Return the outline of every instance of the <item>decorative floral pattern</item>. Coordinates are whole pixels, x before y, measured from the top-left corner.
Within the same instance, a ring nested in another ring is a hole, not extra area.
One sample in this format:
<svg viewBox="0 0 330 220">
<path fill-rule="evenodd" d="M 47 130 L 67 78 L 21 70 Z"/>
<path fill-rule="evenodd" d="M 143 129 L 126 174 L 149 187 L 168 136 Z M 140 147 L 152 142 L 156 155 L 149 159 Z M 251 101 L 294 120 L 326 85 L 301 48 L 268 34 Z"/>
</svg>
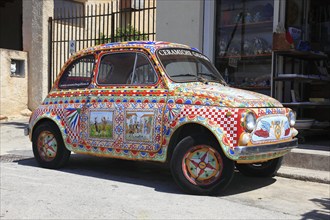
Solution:
<svg viewBox="0 0 330 220">
<path fill-rule="evenodd" d="M 158 75 L 158 81 L 155 85 L 137 86 L 97 86 L 96 81 L 98 66 L 94 70 L 94 78 L 88 89 L 58 89 L 58 78 L 53 88 L 44 101 L 34 112 L 31 118 L 30 126 L 32 130 L 39 120 L 46 118 L 55 122 L 60 129 L 67 148 L 73 152 L 109 157 L 143 160 L 166 161 L 167 153 L 172 135 L 182 126 L 188 123 L 194 123 L 205 127 L 214 134 L 227 156 L 234 160 L 254 160 L 278 157 L 288 152 L 279 152 L 261 156 L 239 157 L 235 156 L 232 150 L 239 145 L 240 136 L 245 132 L 242 122 L 247 110 L 254 112 L 258 121 L 257 128 L 252 134 L 252 141 L 254 145 L 292 139 L 292 132 L 286 116 L 290 110 L 283 107 L 278 101 L 263 95 L 243 90 L 239 90 L 211 82 L 207 85 L 199 82 L 189 83 L 175 83 L 168 78 L 155 54 L 156 49 L 167 47 L 173 47 L 190 48 L 184 45 L 162 42 L 125 42 L 123 43 L 109 43 L 86 49 L 71 57 L 61 70 L 60 76 L 68 65 L 74 60 L 87 54 L 95 54 L 97 63 L 99 57 L 104 53 L 120 51 L 139 51 L 146 54 L 150 59 Z M 105 112 L 100 115 L 92 112 Z M 193 161 L 191 166 L 195 166 Z"/>
</svg>

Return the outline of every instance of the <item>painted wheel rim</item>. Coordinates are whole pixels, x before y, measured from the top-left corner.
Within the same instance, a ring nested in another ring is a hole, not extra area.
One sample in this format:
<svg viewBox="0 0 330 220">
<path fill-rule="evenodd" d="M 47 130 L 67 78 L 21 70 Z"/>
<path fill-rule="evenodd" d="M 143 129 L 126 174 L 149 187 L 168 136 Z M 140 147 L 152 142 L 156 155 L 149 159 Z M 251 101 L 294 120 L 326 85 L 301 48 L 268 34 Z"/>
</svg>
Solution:
<svg viewBox="0 0 330 220">
<path fill-rule="evenodd" d="M 51 161 L 56 157 L 57 147 L 57 142 L 55 137 L 51 132 L 47 131 L 42 131 L 44 132 L 41 132 L 38 138 L 38 152 L 42 160 L 47 161 Z"/>
<path fill-rule="evenodd" d="M 213 183 L 220 178 L 223 168 L 223 162 L 219 153 L 215 150 L 209 146 L 204 145 L 200 145 L 194 147 L 188 152 L 184 155 L 182 162 L 182 166 L 183 172 L 185 176 L 192 184 L 197 185 L 208 185 Z"/>
</svg>

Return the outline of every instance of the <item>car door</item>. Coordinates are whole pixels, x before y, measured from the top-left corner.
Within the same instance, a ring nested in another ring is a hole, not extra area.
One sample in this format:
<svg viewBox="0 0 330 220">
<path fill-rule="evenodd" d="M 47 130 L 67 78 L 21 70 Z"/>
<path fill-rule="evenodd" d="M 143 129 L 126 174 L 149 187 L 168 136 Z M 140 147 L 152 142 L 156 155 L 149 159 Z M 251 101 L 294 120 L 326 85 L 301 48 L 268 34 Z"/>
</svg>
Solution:
<svg viewBox="0 0 330 220">
<path fill-rule="evenodd" d="M 153 64 L 149 59 L 146 53 L 141 52 L 119 51 L 121 52 L 106 53 L 100 54 L 98 69 L 96 80 L 97 89 L 92 92 L 92 96 L 85 114 L 88 122 L 86 128 L 87 134 L 85 137 L 86 144 L 92 147 L 96 152 L 104 151 L 105 152 L 114 151 L 122 156 L 136 156 L 138 152 L 143 152 L 140 156 L 148 153 L 154 153 L 160 150 L 162 135 L 162 117 L 164 109 L 166 96 L 165 90 L 156 71 Z M 134 153 L 129 155 L 129 152 Z"/>
<path fill-rule="evenodd" d="M 89 89 L 91 85 L 92 79 L 94 73 L 95 61 L 95 56 L 92 54 L 88 54 L 77 58 L 70 63 L 63 72 L 56 84 L 58 88 L 50 95 L 56 99 L 52 102 L 55 105 L 54 110 L 62 120 L 61 119 L 62 123 L 65 128 L 64 132 L 67 138 L 64 141 L 75 146 L 81 143 L 81 123 L 82 119 L 81 114 L 86 105 L 85 98 L 82 94 L 88 93 Z"/>
</svg>

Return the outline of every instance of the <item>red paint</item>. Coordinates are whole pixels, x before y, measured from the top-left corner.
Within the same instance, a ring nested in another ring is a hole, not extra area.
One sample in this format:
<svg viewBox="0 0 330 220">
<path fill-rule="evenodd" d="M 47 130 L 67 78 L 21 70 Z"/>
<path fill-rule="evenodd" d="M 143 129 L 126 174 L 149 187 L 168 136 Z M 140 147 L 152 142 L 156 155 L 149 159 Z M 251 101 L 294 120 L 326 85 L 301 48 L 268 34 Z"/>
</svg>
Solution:
<svg viewBox="0 0 330 220">
<path fill-rule="evenodd" d="M 188 115 L 188 117 L 187 115 L 188 119 L 192 119 L 196 118 L 196 115 Z"/>
<path fill-rule="evenodd" d="M 228 146 L 230 145 L 229 141 L 225 135 L 224 134 L 222 139 L 223 145 L 224 143 L 227 147 Z"/>
<path fill-rule="evenodd" d="M 183 100 L 181 99 L 177 99 L 176 102 L 178 104 L 182 104 L 183 102 Z"/>
<path fill-rule="evenodd" d="M 255 132 L 254 134 L 260 137 L 266 138 L 269 137 L 269 132 L 261 129 L 256 131 Z"/>
<path fill-rule="evenodd" d="M 163 145 L 165 145 L 167 143 L 165 138 L 164 137 L 162 144 Z"/>
<path fill-rule="evenodd" d="M 177 123 L 177 121 L 174 121 L 171 123 L 171 127 L 175 127 Z"/>
</svg>

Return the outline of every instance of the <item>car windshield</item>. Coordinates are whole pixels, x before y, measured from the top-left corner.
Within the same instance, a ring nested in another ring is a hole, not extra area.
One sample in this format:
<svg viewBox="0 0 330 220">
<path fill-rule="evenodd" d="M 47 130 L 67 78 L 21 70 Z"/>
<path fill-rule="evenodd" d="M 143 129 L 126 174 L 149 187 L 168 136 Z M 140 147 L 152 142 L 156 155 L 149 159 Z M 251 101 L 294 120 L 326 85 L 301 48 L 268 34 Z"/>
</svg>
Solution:
<svg viewBox="0 0 330 220">
<path fill-rule="evenodd" d="M 190 82 L 197 81 L 206 83 L 210 81 L 226 84 L 220 73 L 216 69 L 210 62 L 207 57 L 200 53 L 192 50 L 179 48 L 167 48 L 165 49 L 159 49 L 157 52 L 158 57 L 165 69 L 167 74 L 173 81 L 178 82 Z"/>
</svg>

